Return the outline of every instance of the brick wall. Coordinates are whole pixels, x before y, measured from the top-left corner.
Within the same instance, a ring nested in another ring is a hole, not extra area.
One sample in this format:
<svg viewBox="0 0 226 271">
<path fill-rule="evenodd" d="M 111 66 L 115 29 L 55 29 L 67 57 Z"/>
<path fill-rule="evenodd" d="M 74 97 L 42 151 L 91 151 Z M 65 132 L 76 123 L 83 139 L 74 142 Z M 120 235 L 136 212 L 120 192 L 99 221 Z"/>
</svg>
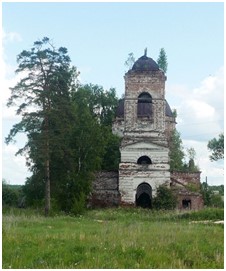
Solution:
<svg viewBox="0 0 226 271">
<path fill-rule="evenodd" d="M 100 171 L 95 174 L 95 178 L 92 183 L 92 192 L 90 197 L 89 202 L 92 207 L 109 207 L 118 206 L 120 201 L 120 197 L 118 189 L 118 171 Z"/>
<path fill-rule="evenodd" d="M 200 176 L 201 172 L 180 172 L 175 171 L 171 172 L 171 178 L 177 180 L 177 181 L 182 183 L 183 185 L 192 184 L 196 185 L 198 188 L 200 185 Z"/>
<path fill-rule="evenodd" d="M 199 192 L 200 186 L 200 176 L 201 172 L 179 172 L 173 171 L 175 172 L 171 172 L 171 187 L 175 192 L 177 196 L 178 204 L 177 208 L 181 210 L 183 209 L 198 210 L 203 208 L 204 204 L 202 196 Z M 194 191 L 190 191 L 189 189 L 189 185 L 191 189 L 192 188 L 196 190 L 196 192 Z"/>
</svg>

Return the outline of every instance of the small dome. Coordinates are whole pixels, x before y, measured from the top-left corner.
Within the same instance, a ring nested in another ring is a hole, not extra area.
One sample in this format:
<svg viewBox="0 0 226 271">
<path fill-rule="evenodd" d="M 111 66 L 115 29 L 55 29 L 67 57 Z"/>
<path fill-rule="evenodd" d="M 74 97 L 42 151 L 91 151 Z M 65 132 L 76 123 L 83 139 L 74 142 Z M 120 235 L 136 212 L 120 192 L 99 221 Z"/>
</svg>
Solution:
<svg viewBox="0 0 226 271">
<path fill-rule="evenodd" d="M 134 64 L 132 68 L 132 71 L 154 71 L 159 70 L 159 66 L 158 65 L 153 59 L 146 56 L 146 54 L 144 55 L 137 60 Z"/>
</svg>

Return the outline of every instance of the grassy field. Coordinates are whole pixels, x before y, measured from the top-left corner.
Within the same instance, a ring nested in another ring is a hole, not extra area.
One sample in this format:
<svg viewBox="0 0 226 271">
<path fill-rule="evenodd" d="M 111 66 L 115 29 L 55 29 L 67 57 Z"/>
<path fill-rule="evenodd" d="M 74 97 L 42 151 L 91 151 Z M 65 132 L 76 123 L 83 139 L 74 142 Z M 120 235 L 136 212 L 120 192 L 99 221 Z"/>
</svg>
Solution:
<svg viewBox="0 0 226 271">
<path fill-rule="evenodd" d="M 159 212 L 142 209 L 130 209 L 120 208 L 115 209 L 89 210 L 84 215 L 75 217 L 65 216 L 56 216 L 47 218 L 33 211 L 25 210 L 10 210 L 3 214 L 2 253 L 2 267 L 6 269 L 11 268 L 15 269 L 30 268 L 43 269 L 47 268 L 70 269 L 81 268 L 85 269 L 92 268 L 118 268 L 122 269 L 129 268 L 169 268 L 173 269 L 184 268 L 224 268 L 223 236 L 224 232 L 223 225 L 203 222 L 193 223 L 192 221 L 204 220 L 208 219 L 223 220 L 223 210 L 204 210 L 197 212 L 181 214 L 177 212 Z"/>
</svg>

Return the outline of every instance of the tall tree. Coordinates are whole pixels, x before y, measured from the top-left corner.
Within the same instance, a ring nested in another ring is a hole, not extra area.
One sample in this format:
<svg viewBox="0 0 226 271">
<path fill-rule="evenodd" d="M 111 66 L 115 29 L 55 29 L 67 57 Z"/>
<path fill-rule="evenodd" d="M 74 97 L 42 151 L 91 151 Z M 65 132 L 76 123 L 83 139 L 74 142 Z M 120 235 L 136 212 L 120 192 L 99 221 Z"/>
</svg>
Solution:
<svg viewBox="0 0 226 271">
<path fill-rule="evenodd" d="M 181 139 L 180 134 L 176 129 L 174 129 L 171 139 L 169 147 L 170 151 L 169 153 L 170 161 L 170 170 L 183 170 L 183 160 L 185 156 Z"/>
<path fill-rule="evenodd" d="M 208 150 L 212 152 L 212 154 L 210 156 L 210 160 L 212 161 L 216 161 L 222 159 L 224 159 L 224 134 L 223 133 L 219 134 L 219 139 L 214 138 L 209 141 L 207 146 Z"/>
<path fill-rule="evenodd" d="M 79 87 L 78 93 L 75 95 L 77 100 L 81 100 L 79 95 L 82 95 L 84 97 L 85 101 L 88 106 L 93 117 L 97 119 L 98 123 L 100 124 L 101 132 L 103 136 L 104 140 L 101 142 L 104 147 L 104 151 L 102 159 L 101 169 L 106 170 L 118 169 L 119 160 L 120 154 L 119 149 L 120 141 L 118 137 L 112 134 L 112 123 L 115 118 L 115 114 L 118 103 L 118 99 L 116 95 L 116 92 L 114 88 L 108 90 L 104 90 L 102 86 L 90 84 L 88 85 L 84 85 Z"/>
<path fill-rule="evenodd" d="M 164 72 L 165 73 L 167 72 L 168 64 L 167 60 L 167 56 L 164 48 L 161 48 L 160 51 L 159 56 L 157 60 L 157 63 L 159 66 Z"/>
<path fill-rule="evenodd" d="M 35 158 L 39 157 L 39 162 L 43 169 L 42 175 L 45 180 L 45 214 L 48 215 L 50 210 L 50 158 L 52 150 L 58 145 L 60 132 L 55 131 L 56 127 L 66 128 L 66 123 L 64 116 L 71 113 L 70 106 L 70 93 L 75 87 L 78 74 L 75 67 L 70 67 L 70 59 L 67 53 L 67 49 L 63 47 L 56 49 L 48 38 L 44 37 L 42 40 L 36 41 L 31 49 L 22 51 L 17 58 L 18 66 L 16 73 L 20 74 L 24 77 L 11 89 L 11 94 L 7 106 L 18 105 L 17 114 L 23 118 L 20 122 L 14 125 L 6 139 L 6 144 L 10 143 L 19 132 L 23 132 L 27 134 L 28 140 L 24 147 L 17 152 L 17 154 L 30 154 L 32 150 L 36 149 Z M 29 163 L 32 162 L 34 157 L 31 155 Z"/>
<path fill-rule="evenodd" d="M 196 151 L 195 150 L 192 146 L 191 148 L 186 149 L 188 158 L 188 165 L 186 164 L 184 165 L 185 169 L 186 169 L 190 172 L 194 172 L 199 171 L 199 167 L 195 164 Z"/>
<path fill-rule="evenodd" d="M 61 125 L 60 118 L 56 119 L 52 119 L 51 128 L 55 134 L 50 143 L 55 144 L 55 148 L 51 149 L 50 160 L 50 166 L 51 180 L 55 180 L 51 184 L 51 198 L 55 210 L 59 210 L 72 213 L 80 213 L 85 206 L 86 200 L 90 190 L 94 172 L 100 169 L 109 170 L 118 168 L 119 152 L 119 139 L 111 133 L 111 127 L 117 102 L 114 89 L 105 90 L 99 85 L 81 85 L 73 93 L 71 99 L 72 106 L 70 107 L 71 113 L 67 119 L 70 124 L 66 132 Z M 43 164 L 38 154 L 39 148 L 36 140 L 30 152 L 33 162 L 33 175 L 27 180 L 24 190 L 28 203 L 32 205 L 40 205 L 44 197 L 43 182 Z M 62 117 L 64 112 L 62 110 Z"/>
</svg>

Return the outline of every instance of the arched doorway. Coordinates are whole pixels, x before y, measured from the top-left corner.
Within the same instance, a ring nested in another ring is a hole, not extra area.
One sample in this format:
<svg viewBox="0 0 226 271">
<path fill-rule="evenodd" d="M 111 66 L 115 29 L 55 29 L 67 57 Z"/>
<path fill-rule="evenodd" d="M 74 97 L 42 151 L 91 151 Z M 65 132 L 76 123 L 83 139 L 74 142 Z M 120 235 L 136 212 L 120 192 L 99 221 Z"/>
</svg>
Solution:
<svg viewBox="0 0 226 271">
<path fill-rule="evenodd" d="M 144 208 L 151 208 L 152 202 L 152 190 L 151 186 L 147 183 L 142 183 L 137 187 L 136 200 L 136 206 L 138 206 Z"/>
</svg>

